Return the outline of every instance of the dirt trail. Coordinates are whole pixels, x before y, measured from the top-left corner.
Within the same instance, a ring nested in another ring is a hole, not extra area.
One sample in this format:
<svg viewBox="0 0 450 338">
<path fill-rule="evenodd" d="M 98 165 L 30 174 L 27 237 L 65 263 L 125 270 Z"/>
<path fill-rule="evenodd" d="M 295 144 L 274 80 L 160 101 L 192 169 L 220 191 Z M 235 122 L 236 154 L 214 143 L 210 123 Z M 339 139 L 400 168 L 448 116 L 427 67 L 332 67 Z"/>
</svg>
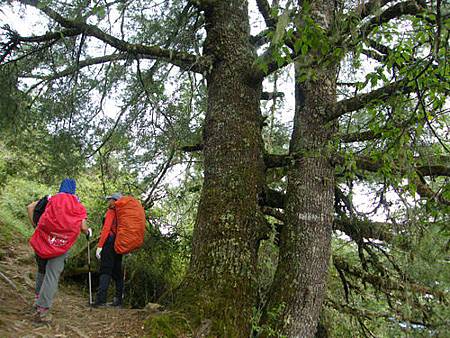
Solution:
<svg viewBox="0 0 450 338">
<path fill-rule="evenodd" d="M 95 309 L 87 307 L 88 301 L 87 297 L 82 295 L 79 289 L 73 286 L 66 286 L 61 284 L 51 310 L 52 318 L 51 324 L 37 324 L 33 322 L 32 304 L 34 299 L 34 277 L 36 269 L 32 250 L 25 244 L 10 246 L 0 245 L 0 338 L 20 337 L 22 338 L 43 337 L 140 337 L 144 336 L 143 323 L 147 314 L 144 310 L 107 308 L 101 309 Z"/>
</svg>

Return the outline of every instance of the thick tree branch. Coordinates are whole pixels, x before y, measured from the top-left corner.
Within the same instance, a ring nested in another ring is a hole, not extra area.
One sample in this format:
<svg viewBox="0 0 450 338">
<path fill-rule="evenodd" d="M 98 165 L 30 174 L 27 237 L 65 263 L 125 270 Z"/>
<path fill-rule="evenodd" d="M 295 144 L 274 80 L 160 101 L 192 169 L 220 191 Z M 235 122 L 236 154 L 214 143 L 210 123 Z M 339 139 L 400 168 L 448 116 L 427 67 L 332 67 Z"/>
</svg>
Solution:
<svg viewBox="0 0 450 338">
<path fill-rule="evenodd" d="M 202 144 L 197 144 L 193 145 L 188 145 L 181 147 L 181 150 L 185 152 L 195 152 L 202 151 L 204 147 L 204 145 Z"/>
<path fill-rule="evenodd" d="M 282 92 L 262 92 L 260 100 L 272 100 L 274 98 L 282 98 L 284 97 L 284 93 Z"/>
<path fill-rule="evenodd" d="M 361 109 L 365 107 L 372 102 L 376 100 L 384 100 L 390 97 L 395 93 L 404 94 L 414 91 L 414 86 L 410 86 L 405 83 L 407 82 L 403 80 L 399 80 L 378 89 L 371 91 L 371 92 L 358 95 L 349 99 L 345 99 L 338 102 L 337 103 L 333 112 L 329 114 L 328 121 L 332 121 L 349 112 L 355 111 Z"/>
<path fill-rule="evenodd" d="M 443 176 L 450 177 L 450 166 L 438 165 L 424 165 L 422 166 L 418 166 L 416 167 L 416 171 L 422 176 Z"/>
<path fill-rule="evenodd" d="M 356 217 L 339 216 L 334 219 L 333 229 L 341 231 L 344 233 L 356 242 L 360 242 L 364 239 L 368 240 L 372 239 L 389 242 L 393 239 L 394 235 L 391 229 L 392 229 L 393 225 L 389 223 L 375 222 L 368 220 L 363 220 Z M 263 198 L 262 205 L 262 211 L 265 215 L 272 216 L 284 224 L 285 218 L 284 212 L 279 210 L 284 208 L 285 194 L 274 190 L 267 189 Z"/>
<path fill-rule="evenodd" d="M 283 223 L 284 223 L 285 219 L 284 216 L 284 212 L 281 211 L 275 208 L 267 207 L 268 206 L 263 206 L 262 208 L 262 212 L 266 215 L 273 217 L 279 221 Z"/>
<path fill-rule="evenodd" d="M 417 1 L 411 0 L 397 3 L 391 6 L 386 6 L 385 11 L 377 11 L 384 6 L 395 1 L 389 0 L 372 0 L 358 6 L 355 10 L 348 13 L 343 20 L 344 24 L 343 25 L 344 29 L 340 33 L 335 44 L 337 46 L 350 46 L 351 49 L 357 45 L 355 41 L 359 42 L 363 39 L 367 38 L 373 29 L 393 19 L 406 15 L 416 15 L 425 11 L 426 7 L 426 3 L 422 1 Z M 356 29 L 359 33 L 359 37 L 355 39 L 354 32 Z"/>
<path fill-rule="evenodd" d="M 416 179 L 414 182 L 417 188 L 417 192 L 422 198 L 431 199 L 443 205 L 450 205 L 450 201 L 444 197 L 441 193 L 435 193 L 423 179 Z M 450 172 L 450 168 L 442 165 L 433 165 L 420 165 L 415 168 L 416 172 L 420 177 L 425 176 L 444 176 L 449 177 Z M 364 157 L 359 157 L 355 159 L 356 167 L 359 169 L 371 172 L 375 172 L 382 168 L 385 164 L 383 161 L 379 160 L 378 161 L 369 159 Z M 407 173 L 404 169 L 397 167 L 395 163 L 391 163 L 390 166 L 393 172 L 401 174 Z M 333 162 L 336 164 L 343 164 L 345 161 L 343 157 L 337 155 L 333 157 Z"/>
<path fill-rule="evenodd" d="M 367 36 L 370 32 L 374 28 L 388 22 L 393 19 L 398 18 L 405 15 L 416 15 L 424 11 L 425 8 L 419 5 L 415 0 L 397 3 L 389 7 L 378 16 L 373 17 L 369 22 L 361 27 L 361 31 L 363 36 Z"/>
<path fill-rule="evenodd" d="M 335 230 L 339 230 L 343 232 L 348 236 L 352 238 L 355 242 L 359 242 L 365 239 L 374 239 L 386 242 L 388 242 L 392 240 L 394 236 L 391 230 L 393 225 L 388 223 L 375 222 L 368 220 L 364 220 L 358 219 L 354 217 L 352 218 L 342 216 L 335 219 L 333 227 Z"/>
<path fill-rule="evenodd" d="M 142 58 L 153 59 L 161 59 L 169 63 L 176 65 L 182 69 L 202 73 L 206 73 L 211 65 L 211 61 L 209 58 L 193 55 L 186 52 L 180 52 L 162 48 L 158 46 L 148 46 L 140 44 L 132 44 L 104 32 L 97 27 L 84 22 L 66 19 L 58 13 L 39 1 L 18 0 L 22 3 L 31 5 L 36 7 L 52 19 L 67 29 L 77 30 L 83 33 L 87 36 L 92 36 L 123 52 L 129 53 L 133 55 L 141 55 Z"/>
<path fill-rule="evenodd" d="M 273 168 L 284 167 L 288 165 L 289 165 L 290 161 L 291 161 L 292 157 L 288 155 L 283 155 L 271 154 L 265 153 L 264 156 L 264 161 L 267 169 L 268 168 Z"/>
<path fill-rule="evenodd" d="M 421 164 L 416 164 L 415 169 L 420 176 L 443 176 L 450 177 L 450 166 L 447 166 L 439 164 L 430 164 L 425 165 Z M 355 158 L 356 166 L 360 169 L 365 170 L 373 172 L 377 171 L 385 165 L 384 161 L 378 160 L 372 160 L 366 157 L 360 156 Z M 336 155 L 332 158 L 335 164 L 343 164 L 345 160 L 343 156 Z M 401 172 L 405 172 L 400 168 L 396 167 L 395 163 L 390 163 L 391 167 L 396 171 Z M 417 157 L 416 161 L 424 163 L 422 162 L 424 161 Z"/>
<path fill-rule="evenodd" d="M 344 134 L 338 137 L 341 142 L 346 143 L 359 142 L 368 141 L 376 139 L 378 139 L 382 136 L 381 133 L 376 133 L 372 131 L 364 131 L 362 132 L 352 133 L 348 134 Z"/>
<path fill-rule="evenodd" d="M 368 1 L 359 3 L 352 13 L 350 14 L 358 16 L 361 20 L 371 15 L 374 15 L 377 10 L 378 10 L 389 3 L 396 1 L 394 0 L 370 0 Z"/>
<path fill-rule="evenodd" d="M 270 42 L 270 41 L 267 36 L 267 34 L 270 30 L 267 29 L 260 32 L 255 36 L 251 36 L 250 39 L 250 43 L 254 45 L 257 49 L 265 44 Z"/>
<path fill-rule="evenodd" d="M 259 11 L 263 17 L 268 28 L 275 28 L 277 20 L 271 16 L 271 8 L 267 0 L 256 0 L 257 6 Z"/>
<path fill-rule="evenodd" d="M 450 206 L 450 201 L 444 197 L 441 193 L 437 193 L 432 190 L 424 180 L 417 178 L 414 182 L 417 188 L 417 193 L 421 196 L 435 201 L 439 203 L 440 204 Z"/>
<path fill-rule="evenodd" d="M 373 59 L 381 63 L 386 61 L 386 56 L 381 54 L 376 51 L 372 50 L 363 49 L 361 53 L 372 59 Z"/>
<path fill-rule="evenodd" d="M 38 36 L 21 36 L 15 32 L 11 32 L 12 36 L 19 42 L 30 43 L 38 43 L 52 41 L 61 39 L 65 37 L 69 37 L 76 36 L 82 33 L 83 32 L 79 29 L 74 29 L 70 28 L 72 29 L 64 29 L 59 31 L 53 32 L 47 32 L 46 34 Z"/>
<path fill-rule="evenodd" d="M 450 177 L 450 167 L 439 164 L 430 164 L 426 165 L 418 164 L 415 170 L 419 176 L 441 176 Z M 417 179 L 414 183 L 416 184 L 417 191 L 421 197 L 434 200 L 443 205 L 450 205 L 450 201 L 445 198 L 440 193 L 436 193 L 428 186 L 424 180 Z M 356 167 L 361 170 L 365 170 L 371 172 L 376 172 L 386 165 L 382 160 L 374 160 L 364 157 L 357 157 L 355 160 Z M 288 165 L 292 159 L 292 157 L 288 155 L 276 155 L 266 154 L 264 157 L 267 168 L 284 167 Z M 277 202 L 278 198 L 273 199 L 266 196 L 265 201 L 263 205 L 271 206 L 279 208 L 283 208 L 283 204 Z M 340 164 L 341 165 L 345 163 L 344 157 L 338 155 L 334 155 L 332 160 L 335 165 Z M 390 165 L 393 171 L 403 175 L 406 171 L 401 168 L 398 168 L 395 163 L 391 163 Z M 266 199 L 271 200 L 269 205 Z"/>
</svg>

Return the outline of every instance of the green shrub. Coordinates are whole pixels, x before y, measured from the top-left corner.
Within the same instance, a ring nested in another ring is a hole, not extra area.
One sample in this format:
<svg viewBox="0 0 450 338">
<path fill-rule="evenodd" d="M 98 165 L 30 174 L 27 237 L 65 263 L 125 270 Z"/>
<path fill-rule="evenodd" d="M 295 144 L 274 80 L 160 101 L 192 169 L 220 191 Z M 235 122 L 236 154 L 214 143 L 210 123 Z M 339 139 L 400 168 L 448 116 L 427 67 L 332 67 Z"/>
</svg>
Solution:
<svg viewBox="0 0 450 338">
<path fill-rule="evenodd" d="M 41 184 L 22 179 L 15 178 L 8 180 L 0 193 L 0 218 L 2 225 L 0 228 L 0 233 L 7 241 L 16 238 L 29 238 L 33 232 L 33 228 L 29 221 L 26 208 L 28 204 L 49 193 L 49 188 Z"/>
<path fill-rule="evenodd" d="M 165 237 L 153 230 L 151 235 L 146 236 L 145 242 L 142 248 L 138 251 L 124 258 L 124 263 L 127 273 L 125 285 L 126 293 L 126 302 L 133 307 L 142 307 L 151 302 L 157 302 L 160 297 L 165 293 L 169 292 L 179 284 L 184 273 L 187 261 L 175 237 Z"/>
</svg>

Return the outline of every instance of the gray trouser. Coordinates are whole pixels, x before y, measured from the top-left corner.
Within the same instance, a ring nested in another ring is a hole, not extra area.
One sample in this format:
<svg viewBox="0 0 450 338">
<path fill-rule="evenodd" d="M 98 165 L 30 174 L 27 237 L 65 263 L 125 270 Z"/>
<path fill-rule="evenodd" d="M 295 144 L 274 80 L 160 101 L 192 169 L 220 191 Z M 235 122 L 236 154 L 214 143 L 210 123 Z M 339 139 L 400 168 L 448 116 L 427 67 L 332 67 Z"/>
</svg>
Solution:
<svg viewBox="0 0 450 338">
<path fill-rule="evenodd" d="M 46 269 L 44 274 L 38 271 L 36 278 L 36 294 L 39 294 L 39 297 L 36 302 L 36 305 L 42 307 L 46 308 L 50 308 L 52 304 L 53 300 L 58 288 L 59 277 L 62 272 L 64 268 L 65 258 L 67 257 L 67 253 L 63 254 L 63 255 L 53 258 L 47 260 Z"/>
</svg>

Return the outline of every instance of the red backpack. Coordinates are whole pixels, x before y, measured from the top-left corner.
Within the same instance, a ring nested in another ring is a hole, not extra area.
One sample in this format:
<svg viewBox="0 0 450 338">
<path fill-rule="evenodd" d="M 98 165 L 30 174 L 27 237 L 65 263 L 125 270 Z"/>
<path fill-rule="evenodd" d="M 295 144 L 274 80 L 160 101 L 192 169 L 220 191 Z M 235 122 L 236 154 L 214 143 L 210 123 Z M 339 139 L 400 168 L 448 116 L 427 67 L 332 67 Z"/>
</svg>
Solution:
<svg viewBox="0 0 450 338">
<path fill-rule="evenodd" d="M 82 221 L 87 218 L 86 208 L 81 204 L 76 196 L 68 193 L 59 193 L 54 196 L 50 197 L 44 212 L 40 218 L 34 233 L 29 242 L 38 256 L 44 259 L 50 259 L 61 255 L 68 251 L 75 242 L 80 232 Z"/>
<path fill-rule="evenodd" d="M 126 254 L 141 247 L 143 243 L 146 223 L 145 213 L 144 209 L 139 201 L 131 196 L 125 196 L 114 202 L 117 219 L 117 232 L 114 247 L 115 251 L 119 254 Z"/>
</svg>

